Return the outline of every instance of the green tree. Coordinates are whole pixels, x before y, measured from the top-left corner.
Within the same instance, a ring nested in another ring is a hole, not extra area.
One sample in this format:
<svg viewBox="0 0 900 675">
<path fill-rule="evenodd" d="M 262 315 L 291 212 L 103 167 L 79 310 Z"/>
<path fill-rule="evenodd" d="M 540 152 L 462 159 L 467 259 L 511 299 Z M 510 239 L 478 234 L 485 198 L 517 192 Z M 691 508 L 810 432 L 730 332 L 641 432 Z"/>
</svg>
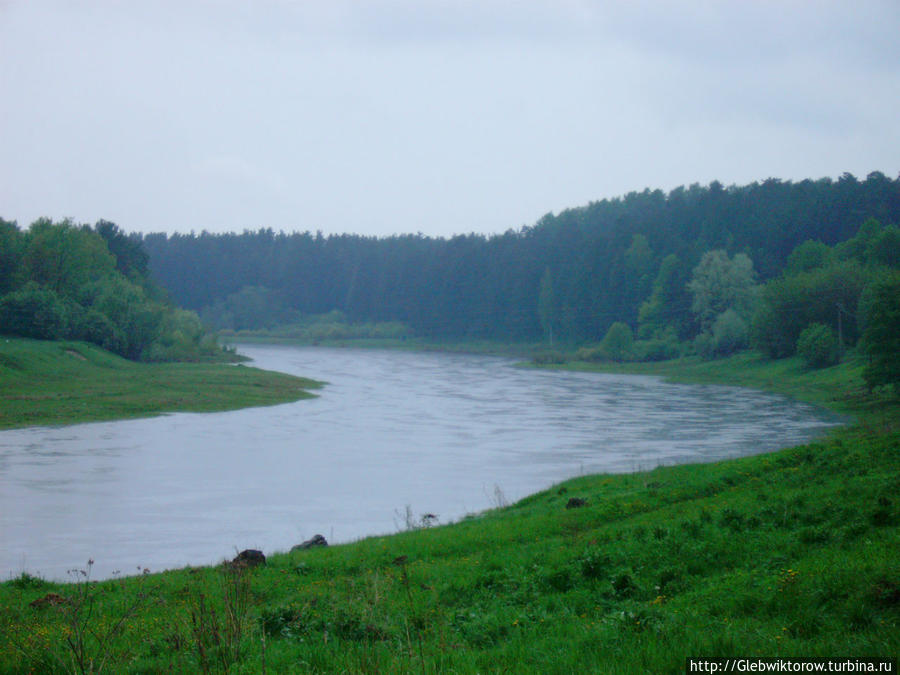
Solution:
<svg viewBox="0 0 900 675">
<path fill-rule="evenodd" d="M 550 269 L 546 268 L 541 278 L 538 299 L 538 312 L 542 329 L 545 337 L 548 341 L 551 348 L 553 347 L 554 326 L 558 320 L 558 309 L 554 291 L 552 275 Z"/>
<path fill-rule="evenodd" d="M 809 368 L 820 368 L 833 365 L 839 361 L 839 352 L 837 340 L 831 328 L 825 324 L 813 323 L 803 330 L 798 338 L 796 351 Z"/>
<path fill-rule="evenodd" d="M 129 237 L 114 223 L 104 220 L 100 220 L 94 226 L 94 231 L 106 242 L 108 249 L 116 259 L 116 267 L 118 271 L 130 279 L 135 281 L 147 278 L 149 257 L 142 247 L 139 238 Z"/>
<path fill-rule="evenodd" d="M 21 235 L 15 222 L 9 222 L 0 218 L 0 296 L 16 287 L 18 280 L 23 244 Z"/>
<path fill-rule="evenodd" d="M 637 277 L 641 277 L 650 273 L 653 260 L 653 253 L 646 236 L 642 234 L 633 234 L 630 246 L 625 250 L 624 255 L 626 265 L 631 272 Z"/>
<path fill-rule="evenodd" d="M 133 360 L 148 358 L 148 349 L 159 338 L 163 320 L 168 310 L 162 305 L 147 298 L 143 289 L 120 275 L 108 277 L 85 286 L 79 296 L 83 305 L 104 315 L 112 322 L 121 337 L 121 355 Z"/>
<path fill-rule="evenodd" d="M 692 279 L 687 286 L 693 297 L 692 310 L 697 317 L 704 332 L 711 332 L 713 325 L 718 317 L 730 308 L 746 321 L 752 316 L 758 297 L 758 288 L 756 284 L 752 260 L 746 255 L 740 252 L 730 259 L 724 250 L 712 250 L 705 253 L 693 271 Z"/>
<path fill-rule="evenodd" d="M 869 275 L 856 260 L 833 262 L 826 267 L 792 275 L 786 275 L 769 282 L 764 286 L 759 310 L 753 318 L 752 339 L 755 346 L 772 358 L 781 358 L 795 354 L 798 338 L 803 330 L 812 323 L 821 323 L 829 326 L 844 344 L 853 345 L 858 337 L 857 306 Z"/>
<path fill-rule="evenodd" d="M 61 339 L 67 335 L 69 327 L 68 313 L 65 305 L 56 293 L 33 282 L 29 282 L 20 289 L 0 298 L 0 333 L 40 339 Z"/>
<path fill-rule="evenodd" d="M 864 378 L 870 387 L 882 385 L 893 385 L 895 389 L 900 388 L 900 274 L 895 273 L 877 281 L 869 291 L 865 317 L 865 331 L 863 337 L 863 344 L 871 363 L 864 369 Z"/>
<path fill-rule="evenodd" d="M 156 361 L 194 361 L 209 354 L 216 349 L 215 340 L 205 334 L 201 323 L 197 314 L 191 311 L 175 308 L 164 315 L 159 331 L 159 335 L 144 356 L 145 360 Z"/>
<path fill-rule="evenodd" d="M 675 336 L 687 337 L 692 327 L 689 310 L 691 299 L 687 291 L 687 278 L 689 270 L 675 253 L 666 256 L 661 262 L 649 297 L 640 306 L 638 316 L 639 325 L 638 332 L 641 339 L 668 337 L 674 330 Z"/>
<path fill-rule="evenodd" d="M 786 274 L 794 274 L 804 272 L 823 267 L 830 263 L 834 257 L 832 249 L 820 241 L 808 240 L 794 249 L 787 259 Z"/>
<path fill-rule="evenodd" d="M 867 244 L 865 252 L 865 258 L 870 264 L 887 267 L 893 269 L 900 269 L 900 229 L 895 225 L 890 225 L 874 236 Z"/>
<path fill-rule="evenodd" d="M 749 324 L 739 313 L 730 307 L 717 317 L 712 328 L 712 339 L 710 345 L 713 352 L 718 355 L 727 355 L 746 348 L 749 344 Z"/>
<path fill-rule="evenodd" d="M 25 238 L 25 249 L 23 257 L 23 272 L 27 278 L 61 295 L 73 295 L 85 284 L 105 277 L 115 272 L 115 259 L 109 251 L 104 239 L 86 227 L 77 226 L 67 220 L 56 224 L 48 219 L 40 219 L 32 224 Z"/>
<path fill-rule="evenodd" d="M 834 250 L 837 257 L 842 260 L 848 260 L 853 259 L 861 262 L 865 261 L 867 249 L 869 250 L 873 242 L 883 230 L 881 223 L 877 220 L 873 218 L 869 218 L 861 225 L 853 237 L 846 240 L 836 245 Z"/>
<path fill-rule="evenodd" d="M 106 350 L 119 354 L 124 354 L 126 345 L 123 333 L 104 313 L 92 308 L 83 311 L 75 326 L 71 330 L 72 336 L 97 345 Z"/>
<path fill-rule="evenodd" d="M 623 361 L 627 359 L 631 356 L 632 349 L 634 342 L 631 328 L 626 324 L 622 322 L 616 322 L 612 324 L 601 342 L 601 348 L 607 357 L 614 361 Z"/>
<path fill-rule="evenodd" d="M 281 293 L 260 286 L 248 286 L 209 307 L 204 308 L 201 315 L 206 323 L 215 327 L 236 330 L 270 328 L 297 318 L 296 313 L 289 310 L 286 306 Z"/>
</svg>

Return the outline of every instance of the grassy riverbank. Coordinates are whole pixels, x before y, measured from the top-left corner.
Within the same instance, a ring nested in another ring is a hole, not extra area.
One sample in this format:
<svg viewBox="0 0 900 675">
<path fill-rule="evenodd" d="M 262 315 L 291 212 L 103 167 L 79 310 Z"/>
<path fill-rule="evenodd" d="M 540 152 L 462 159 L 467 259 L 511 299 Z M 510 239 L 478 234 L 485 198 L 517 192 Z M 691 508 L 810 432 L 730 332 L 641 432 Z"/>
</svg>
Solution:
<svg viewBox="0 0 900 675">
<path fill-rule="evenodd" d="M 896 397 L 867 398 L 852 366 L 809 374 L 786 362 L 767 365 L 740 357 L 711 364 L 684 362 L 647 367 L 683 378 L 762 384 L 854 414 L 858 423 L 813 443 L 769 454 L 703 465 L 668 467 L 634 474 L 583 476 L 499 509 L 448 526 L 424 528 L 347 545 L 270 556 L 266 566 L 245 570 L 226 566 L 187 569 L 99 583 L 55 584 L 24 575 L 0 585 L 0 673 L 75 672 L 91 658 L 110 672 L 353 673 L 400 672 L 431 673 L 683 673 L 685 656 L 897 656 L 900 652 L 900 415 Z M 565 508 L 573 497 L 585 501 L 581 507 Z"/>
<path fill-rule="evenodd" d="M 661 376 L 672 381 L 691 383 L 710 383 L 757 388 L 813 403 L 841 412 L 856 413 L 869 409 L 882 408 L 890 403 L 888 398 L 870 396 L 862 378 L 863 364 L 858 358 L 849 358 L 832 367 L 813 370 L 807 368 L 799 357 L 776 360 L 767 359 L 757 352 L 746 351 L 725 359 L 709 360 L 693 357 L 661 362 L 597 363 L 570 361 L 563 364 L 539 367 L 587 372 L 623 373 Z"/>
<path fill-rule="evenodd" d="M 314 381 L 239 365 L 180 363 L 145 364 L 128 361 L 86 343 L 42 341 L 0 338 L 0 428 L 62 424 L 150 416 L 167 412 L 210 412 L 286 402 L 310 396 L 307 390 L 319 385 Z"/>
</svg>

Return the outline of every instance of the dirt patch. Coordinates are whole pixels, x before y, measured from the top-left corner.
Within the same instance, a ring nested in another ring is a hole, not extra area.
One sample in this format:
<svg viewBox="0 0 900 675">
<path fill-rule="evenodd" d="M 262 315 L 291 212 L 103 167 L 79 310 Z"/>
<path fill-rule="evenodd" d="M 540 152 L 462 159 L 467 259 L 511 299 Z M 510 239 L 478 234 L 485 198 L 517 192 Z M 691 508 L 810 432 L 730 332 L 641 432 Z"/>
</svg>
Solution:
<svg viewBox="0 0 900 675">
<path fill-rule="evenodd" d="M 83 355 L 76 351 L 72 349 L 64 349 L 65 353 L 70 355 L 80 360 L 84 361 L 88 360 Z"/>
</svg>

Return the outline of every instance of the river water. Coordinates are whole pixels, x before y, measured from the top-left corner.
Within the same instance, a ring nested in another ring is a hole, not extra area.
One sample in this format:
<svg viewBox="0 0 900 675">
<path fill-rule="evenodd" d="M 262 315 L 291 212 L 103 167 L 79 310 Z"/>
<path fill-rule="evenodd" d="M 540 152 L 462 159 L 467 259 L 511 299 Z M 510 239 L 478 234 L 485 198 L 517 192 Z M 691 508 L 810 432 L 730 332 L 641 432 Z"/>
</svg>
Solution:
<svg viewBox="0 0 900 675">
<path fill-rule="evenodd" d="M 768 451 L 809 440 L 842 421 L 826 411 L 764 393 L 722 386 L 669 384 L 651 377 L 520 369 L 506 358 L 412 352 L 245 345 L 240 350 L 259 366 L 327 381 L 315 400 L 215 414 L 175 414 L 149 419 L 3 431 L 0 440 L 0 580 L 26 572 L 58 580 L 94 559 L 93 577 L 219 562 L 246 547 L 281 552 L 319 532 L 334 543 L 404 528 L 407 506 L 416 517 L 432 512 L 442 523 L 521 497 L 582 473 L 625 472 L 685 462 L 702 462 Z"/>
</svg>

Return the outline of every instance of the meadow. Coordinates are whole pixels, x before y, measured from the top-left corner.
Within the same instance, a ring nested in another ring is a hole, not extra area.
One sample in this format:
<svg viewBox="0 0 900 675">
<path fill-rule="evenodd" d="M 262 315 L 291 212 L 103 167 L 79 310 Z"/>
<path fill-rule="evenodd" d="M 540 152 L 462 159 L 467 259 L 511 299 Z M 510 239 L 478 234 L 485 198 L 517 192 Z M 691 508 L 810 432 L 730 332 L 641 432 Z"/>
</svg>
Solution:
<svg viewBox="0 0 900 675">
<path fill-rule="evenodd" d="M 312 396 L 308 390 L 317 388 L 321 383 L 285 374 L 265 371 L 240 364 L 167 362 L 163 363 L 141 363 L 127 360 L 85 342 L 31 340 L 14 338 L 0 339 L 0 429 L 40 425 L 52 425 L 151 416 L 169 412 L 211 412 L 287 402 Z"/>
</svg>

